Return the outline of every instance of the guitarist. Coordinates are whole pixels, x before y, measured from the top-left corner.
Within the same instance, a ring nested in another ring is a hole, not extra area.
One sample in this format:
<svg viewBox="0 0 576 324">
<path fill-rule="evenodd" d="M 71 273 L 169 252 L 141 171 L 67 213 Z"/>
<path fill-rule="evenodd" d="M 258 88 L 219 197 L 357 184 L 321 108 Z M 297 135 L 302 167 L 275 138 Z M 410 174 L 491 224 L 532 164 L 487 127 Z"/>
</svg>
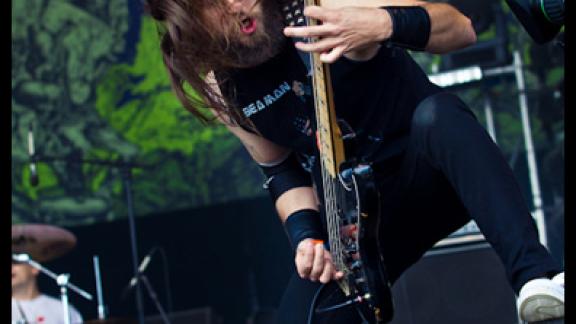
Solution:
<svg viewBox="0 0 576 324">
<path fill-rule="evenodd" d="M 306 323 L 312 299 L 319 304 L 337 303 L 342 297 L 334 280 L 340 278 L 325 247 L 326 235 L 319 207 L 323 196 L 315 191 L 320 190 L 318 154 L 312 92 L 306 68 L 297 51 L 321 53 L 321 60 L 330 64 L 337 116 L 356 132 L 357 148 L 347 154 L 373 163 L 383 208 L 380 233 L 381 251 L 390 280 L 394 281 L 438 241 L 473 219 L 497 252 L 506 268 L 510 284 L 518 295 L 522 320 L 535 321 L 563 315 L 564 291 L 562 270 L 539 242 L 536 228 L 513 175 L 502 154 L 470 110 L 460 99 L 431 83 L 406 50 L 446 53 L 473 44 L 477 38 L 468 18 L 448 4 L 406 0 L 323 0 L 321 6 L 306 7 L 305 14 L 322 22 L 321 26 L 285 28 L 281 8 L 292 1 L 276 0 L 147 0 L 149 13 L 162 25 L 161 48 L 174 90 L 185 107 L 203 122 L 220 121 L 241 141 L 266 176 L 265 186 L 269 191 L 294 249 L 297 274 L 290 281 L 280 306 L 279 319 L 286 323 Z M 315 323 L 359 323 L 360 319 L 353 307 L 315 316 Z M 292 37 L 319 37 L 319 41 L 308 43 L 290 41 Z M 185 82 L 198 96 L 186 95 Z M 547 313 L 538 308 L 542 303 L 551 306 Z M 326 288 L 318 295 L 320 285 L 326 283 Z"/>
</svg>

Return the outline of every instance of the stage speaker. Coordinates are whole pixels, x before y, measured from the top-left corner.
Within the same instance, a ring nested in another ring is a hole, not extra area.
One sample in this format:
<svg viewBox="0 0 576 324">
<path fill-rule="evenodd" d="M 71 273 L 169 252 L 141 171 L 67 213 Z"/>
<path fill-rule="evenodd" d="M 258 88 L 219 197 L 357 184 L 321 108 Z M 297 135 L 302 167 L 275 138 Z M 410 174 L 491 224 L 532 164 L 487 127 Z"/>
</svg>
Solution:
<svg viewBox="0 0 576 324">
<path fill-rule="evenodd" d="M 506 278 L 504 267 L 499 258 L 491 247 L 485 243 L 479 245 L 459 247 L 455 249 L 449 248 L 431 251 L 404 273 L 394 285 L 392 289 L 395 303 L 395 317 L 391 323 L 396 324 L 487 324 L 510 324 L 519 322 L 516 310 L 516 297 Z"/>
<path fill-rule="evenodd" d="M 173 312 L 167 315 L 171 324 L 219 324 L 223 321 L 217 316 L 213 312 L 210 307 L 206 307 L 202 308 L 193 309 L 177 312 Z M 146 318 L 145 321 L 146 324 L 165 324 L 160 315 L 156 316 L 151 316 Z"/>
</svg>

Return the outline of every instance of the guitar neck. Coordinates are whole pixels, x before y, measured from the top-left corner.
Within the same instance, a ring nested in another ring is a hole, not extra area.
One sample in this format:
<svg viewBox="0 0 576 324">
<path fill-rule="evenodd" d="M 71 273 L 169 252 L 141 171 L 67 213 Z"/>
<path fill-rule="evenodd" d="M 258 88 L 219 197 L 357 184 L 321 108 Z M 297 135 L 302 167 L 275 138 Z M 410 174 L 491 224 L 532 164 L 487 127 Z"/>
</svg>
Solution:
<svg viewBox="0 0 576 324">
<path fill-rule="evenodd" d="M 316 115 L 318 143 L 322 164 L 324 168 L 332 178 L 337 178 L 338 167 L 344 160 L 344 147 L 340 129 L 338 125 L 335 110 L 334 101 L 329 68 L 328 64 L 321 62 L 319 53 L 312 53 L 311 58 L 311 64 L 314 94 L 314 102 Z M 320 0 L 305 0 L 306 6 L 313 5 L 319 5 Z M 315 20 L 309 18 L 308 25 L 316 25 L 319 23 Z"/>
</svg>

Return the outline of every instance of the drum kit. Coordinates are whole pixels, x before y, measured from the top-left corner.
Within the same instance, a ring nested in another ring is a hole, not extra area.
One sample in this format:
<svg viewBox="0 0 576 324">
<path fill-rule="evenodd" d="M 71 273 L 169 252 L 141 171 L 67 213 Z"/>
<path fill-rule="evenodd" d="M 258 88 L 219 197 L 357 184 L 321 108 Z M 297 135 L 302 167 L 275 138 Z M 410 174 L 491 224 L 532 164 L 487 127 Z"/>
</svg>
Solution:
<svg viewBox="0 0 576 324">
<path fill-rule="evenodd" d="M 26 263 L 55 280 L 60 287 L 65 323 L 69 324 L 68 300 L 67 293 L 69 289 L 91 301 L 93 296 L 68 281 L 69 274 L 57 274 L 44 267 L 40 263 L 55 259 L 71 251 L 76 246 L 76 237 L 67 230 L 54 226 L 43 224 L 18 224 L 12 226 L 12 254 L 13 262 Z M 28 149 L 30 173 L 30 182 L 31 186 L 37 186 L 39 182 L 36 162 L 53 163 L 57 162 L 81 165 L 94 165 L 117 169 L 121 176 L 122 186 L 125 193 L 130 236 L 133 277 L 129 288 L 136 287 L 136 301 L 138 320 L 139 324 L 144 324 L 144 314 L 140 283 L 142 283 L 162 317 L 164 323 L 169 324 L 170 320 L 160 304 L 153 289 L 140 268 L 146 262 L 150 261 L 149 256 L 143 259 L 138 268 L 138 257 L 132 193 L 132 172 L 133 168 L 147 169 L 152 166 L 123 160 L 84 159 L 79 157 L 38 155 L 35 151 L 33 129 L 31 124 L 28 130 Z M 94 270 L 96 281 L 98 308 L 98 319 L 84 322 L 90 324 L 137 323 L 130 319 L 106 319 L 102 297 L 98 257 L 94 256 Z"/>
<path fill-rule="evenodd" d="M 69 274 L 57 274 L 40 264 L 60 257 L 71 251 L 76 245 L 76 237 L 68 230 L 55 226 L 43 224 L 16 224 L 12 226 L 12 256 L 13 262 L 25 263 L 37 269 L 42 273 L 55 280 L 60 288 L 60 297 L 62 304 L 62 309 L 66 324 L 70 323 L 68 295 L 68 290 L 71 290 L 89 301 L 93 301 L 93 296 L 89 293 L 76 286 L 69 281 Z M 98 308 L 98 319 L 85 321 L 86 324 L 103 324 L 136 323 L 133 320 L 121 318 L 106 318 L 103 303 L 98 261 L 97 256 L 94 259 Z"/>
</svg>

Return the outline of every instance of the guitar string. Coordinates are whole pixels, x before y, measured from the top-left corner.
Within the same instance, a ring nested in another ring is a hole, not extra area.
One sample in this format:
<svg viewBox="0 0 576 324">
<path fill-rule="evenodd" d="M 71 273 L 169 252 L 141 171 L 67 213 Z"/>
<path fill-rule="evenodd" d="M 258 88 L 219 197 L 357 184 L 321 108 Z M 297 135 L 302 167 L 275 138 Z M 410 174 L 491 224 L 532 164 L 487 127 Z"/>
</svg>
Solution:
<svg viewBox="0 0 576 324">
<path fill-rule="evenodd" d="M 338 270 L 344 270 L 344 264 L 342 256 L 342 244 L 340 234 L 340 224 L 337 218 L 338 214 L 338 210 L 337 201 L 335 195 L 337 191 L 335 187 L 336 183 L 333 178 L 328 174 L 325 160 L 320 158 L 321 168 L 324 190 L 325 209 L 331 254 L 333 258 L 333 262 Z M 321 80 L 318 80 L 318 71 L 314 71 L 317 73 L 313 73 L 313 84 L 316 112 L 316 117 L 317 127 L 323 124 L 321 120 L 322 112 L 319 111 L 318 98 L 320 98 L 319 93 L 318 84 Z M 310 55 L 311 65 L 312 69 L 321 68 L 323 67 L 323 63 L 319 61 L 318 55 Z M 317 1 L 313 0 L 305 0 L 306 5 L 316 4 Z M 307 24 L 311 26 L 310 21 L 307 17 L 306 20 Z M 326 82 L 323 85 L 324 91 L 326 87 Z M 328 112 L 324 112 L 326 115 Z"/>
<path fill-rule="evenodd" d="M 331 249 L 335 264 L 339 270 L 343 269 L 343 264 L 341 254 L 341 243 L 339 222 L 337 218 L 336 193 L 334 178 L 328 174 L 327 169 L 326 160 L 323 161 L 325 193 L 326 215 L 327 219 Z M 320 112 L 320 115 L 324 114 L 324 118 L 328 112 Z M 316 56 L 315 63 L 318 64 Z M 319 116 L 318 116 L 320 120 L 323 119 Z M 321 87 L 314 87 L 317 89 Z"/>
</svg>

